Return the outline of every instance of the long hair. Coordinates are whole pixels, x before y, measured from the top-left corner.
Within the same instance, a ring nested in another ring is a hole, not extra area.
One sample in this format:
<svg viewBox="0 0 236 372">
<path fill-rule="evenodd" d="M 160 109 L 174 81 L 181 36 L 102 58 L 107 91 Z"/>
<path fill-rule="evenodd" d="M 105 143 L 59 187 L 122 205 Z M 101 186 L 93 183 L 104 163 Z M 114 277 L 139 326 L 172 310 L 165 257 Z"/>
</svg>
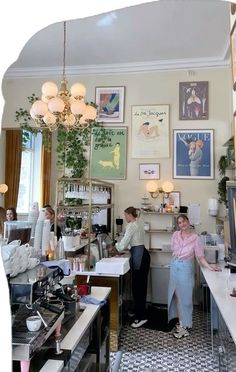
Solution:
<svg viewBox="0 0 236 372">
<path fill-rule="evenodd" d="M 124 211 L 125 213 L 130 214 L 135 218 L 138 216 L 137 210 L 136 208 L 131 206 L 131 207 L 126 208 Z"/>
<path fill-rule="evenodd" d="M 55 212 L 53 208 L 52 207 L 48 205 L 45 209 L 46 210 L 47 210 L 48 214 L 49 212 L 51 216 L 52 214 L 53 218 L 55 216 Z"/>
<path fill-rule="evenodd" d="M 180 218 L 184 219 L 184 220 L 189 222 L 189 217 L 188 219 L 187 215 L 183 214 L 179 214 L 177 217 L 176 221 L 178 225 L 178 223 Z"/>
<path fill-rule="evenodd" d="M 15 208 L 13 207 L 9 207 L 11 208 L 7 208 L 6 213 L 8 211 L 12 211 L 13 215 L 13 221 L 17 221 L 17 213 Z"/>
</svg>

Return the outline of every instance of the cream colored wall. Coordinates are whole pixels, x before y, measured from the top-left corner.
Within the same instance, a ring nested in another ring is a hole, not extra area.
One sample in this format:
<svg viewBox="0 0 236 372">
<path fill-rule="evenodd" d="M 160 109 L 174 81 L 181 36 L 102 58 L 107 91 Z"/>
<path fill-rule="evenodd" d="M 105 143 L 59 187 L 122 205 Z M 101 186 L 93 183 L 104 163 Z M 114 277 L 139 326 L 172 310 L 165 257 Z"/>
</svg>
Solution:
<svg viewBox="0 0 236 372">
<path fill-rule="evenodd" d="M 181 192 L 181 204 L 186 205 L 190 203 L 199 203 L 201 207 L 201 218 L 202 224 L 198 231 L 206 230 L 213 233 L 215 217 L 209 217 L 207 211 L 207 198 L 212 197 L 217 197 L 217 183 L 219 179 L 217 164 L 220 156 L 226 152 L 222 145 L 231 136 L 231 120 L 232 114 L 231 91 L 230 87 L 231 77 L 229 68 L 216 68 L 194 70 L 194 74 L 190 76 L 186 70 L 110 75 L 97 75 L 68 78 L 70 87 L 72 82 L 79 81 L 85 84 L 87 88 L 87 101 L 94 100 L 95 86 L 125 86 L 125 121 L 121 126 L 128 126 L 127 179 L 114 181 L 116 186 L 115 201 L 115 217 L 122 216 L 125 208 L 131 205 L 140 206 L 142 196 L 145 192 L 146 181 L 139 180 L 139 162 L 156 162 L 160 163 L 161 182 L 165 180 L 172 180 L 175 186 L 175 190 Z M 172 179 L 172 139 L 173 129 L 214 129 L 215 180 L 196 180 Z M 130 158 L 131 150 L 131 105 L 170 104 L 170 141 L 171 145 L 170 158 L 160 159 L 134 159 Z M 179 81 L 209 81 L 209 120 L 179 121 L 178 117 L 179 101 Z M 40 94 L 40 86 L 46 79 L 3 80 L 3 92 L 6 102 L 2 122 L 3 128 L 15 126 L 14 119 L 14 112 L 21 107 L 28 108 L 27 96 L 33 93 Z M 55 162 L 52 168 L 52 204 L 54 197 L 54 183 L 57 176 Z M 60 77 L 54 81 L 59 82 Z"/>
<path fill-rule="evenodd" d="M 2 131 L 0 137 L 0 184 L 5 183 L 5 133 L 6 132 Z M 4 206 L 4 196 L 0 194 L 0 206 Z"/>
</svg>

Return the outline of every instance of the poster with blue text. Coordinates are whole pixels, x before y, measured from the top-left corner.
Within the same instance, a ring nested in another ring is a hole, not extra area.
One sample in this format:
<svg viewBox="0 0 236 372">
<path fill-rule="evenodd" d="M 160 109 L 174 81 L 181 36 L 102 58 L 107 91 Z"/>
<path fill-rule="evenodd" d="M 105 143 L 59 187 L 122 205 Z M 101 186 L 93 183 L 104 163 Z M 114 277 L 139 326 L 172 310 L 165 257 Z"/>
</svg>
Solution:
<svg viewBox="0 0 236 372">
<path fill-rule="evenodd" d="M 198 179 L 214 179 L 214 145 L 213 130 L 181 130 L 175 129 L 173 137 L 174 150 L 173 161 L 173 178 Z"/>
<path fill-rule="evenodd" d="M 92 133 L 91 155 L 90 174 L 92 178 L 109 179 L 126 179 L 126 159 L 127 127 L 101 127 L 99 128 L 93 128 Z"/>
</svg>

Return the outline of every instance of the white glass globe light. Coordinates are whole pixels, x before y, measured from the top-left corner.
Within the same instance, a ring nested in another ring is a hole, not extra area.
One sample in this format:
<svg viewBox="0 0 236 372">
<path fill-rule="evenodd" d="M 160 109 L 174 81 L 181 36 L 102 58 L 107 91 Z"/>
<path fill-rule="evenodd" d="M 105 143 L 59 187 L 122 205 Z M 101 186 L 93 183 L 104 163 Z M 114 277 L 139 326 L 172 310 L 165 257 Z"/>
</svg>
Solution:
<svg viewBox="0 0 236 372">
<path fill-rule="evenodd" d="M 0 193 L 4 194 L 5 193 L 8 191 L 8 186 L 5 184 L 1 184 L 0 187 Z"/>
<path fill-rule="evenodd" d="M 82 115 L 84 114 L 86 110 L 86 106 L 85 102 L 81 100 L 78 100 L 72 103 L 71 104 L 71 112 L 75 115 Z"/>
<path fill-rule="evenodd" d="M 84 115 L 84 117 L 88 118 L 86 119 L 94 120 L 97 116 L 97 112 L 96 108 L 92 107 L 94 106 L 88 105 L 87 104 L 86 109 Z"/>
<path fill-rule="evenodd" d="M 55 97 L 58 93 L 58 88 L 56 84 L 50 81 L 46 82 L 42 85 L 41 91 L 42 89 L 42 94 L 46 97 L 50 97 L 48 98 Z"/>
<path fill-rule="evenodd" d="M 32 119 L 36 120 L 34 119 L 37 119 L 37 117 L 34 112 L 33 107 L 31 107 L 30 112 L 30 117 L 31 115 Z"/>
<path fill-rule="evenodd" d="M 166 181 L 162 184 L 162 188 L 165 193 L 169 193 L 173 191 L 174 190 L 174 186 L 172 182 L 168 181 Z"/>
<path fill-rule="evenodd" d="M 41 100 L 38 100 L 34 102 L 31 108 L 31 109 L 34 114 L 34 115 L 39 116 L 44 116 L 48 111 L 48 107 L 46 103 Z"/>
<path fill-rule="evenodd" d="M 158 185 L 156 181 L 150 180 L 152 181 L 148 181 L 148 183 L 146 185 L 146 190 L 149 192 L 156 192 L 158 189 Z"/>
<path fill-rule="evenodd" d="M 48 103 L 48 109 L 53 113 L 59 112 L 59 113 L 63 112 L 65 105 L 64 101 L 60 98 L 58 97 L 54 97 L 56 98 L 51 98 Z"/>
<path fill-rule="evenodd" d="M 56 119 L 55 114 L 54 116 L 51 112 L 47 112 L 45 116 L 44 115 L 43 120 L 45 124 L 51 126 L 49 125 L 54 125 L 56 123 Z"/>
<path fill-rule="evenodd" d="M 70 91 L 72 96 L 75 97 L 84 97 L 86 93 L 86 88 L 83 84 L 79 83 L 76 83 L 71 86 L 71 90 Z"/>
</svg>

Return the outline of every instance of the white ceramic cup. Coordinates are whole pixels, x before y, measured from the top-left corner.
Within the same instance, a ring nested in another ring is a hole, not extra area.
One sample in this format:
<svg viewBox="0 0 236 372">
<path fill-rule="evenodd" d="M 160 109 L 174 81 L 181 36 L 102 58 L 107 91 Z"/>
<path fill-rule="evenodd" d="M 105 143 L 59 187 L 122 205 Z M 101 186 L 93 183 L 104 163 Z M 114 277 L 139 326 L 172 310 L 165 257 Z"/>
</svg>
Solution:
<svg viewBox="0 0 236 372">
<path fill-rule="evenodd" d="M 1 247 L 2 257 L 2 258 L 4 261 L 10 258 L 15 253 L 18 246 L 19 245 L 8 244 L 10 245 L 4 245 Z"/>
<path fill-rule="evenodd" d="M 37 258 L 32 257 L 28 258 L 28 269 L 31 269 L 38 265 L 40 262 L 41 261 Z"/>
<path fill-rule="evenodd" d="M 39 330 L 41 326 L 42 322 L 41 318 L 38 316 L 31 316 L 26 319 L 26 324 L 29 331 L 34 332 Z"/>
</svg>

